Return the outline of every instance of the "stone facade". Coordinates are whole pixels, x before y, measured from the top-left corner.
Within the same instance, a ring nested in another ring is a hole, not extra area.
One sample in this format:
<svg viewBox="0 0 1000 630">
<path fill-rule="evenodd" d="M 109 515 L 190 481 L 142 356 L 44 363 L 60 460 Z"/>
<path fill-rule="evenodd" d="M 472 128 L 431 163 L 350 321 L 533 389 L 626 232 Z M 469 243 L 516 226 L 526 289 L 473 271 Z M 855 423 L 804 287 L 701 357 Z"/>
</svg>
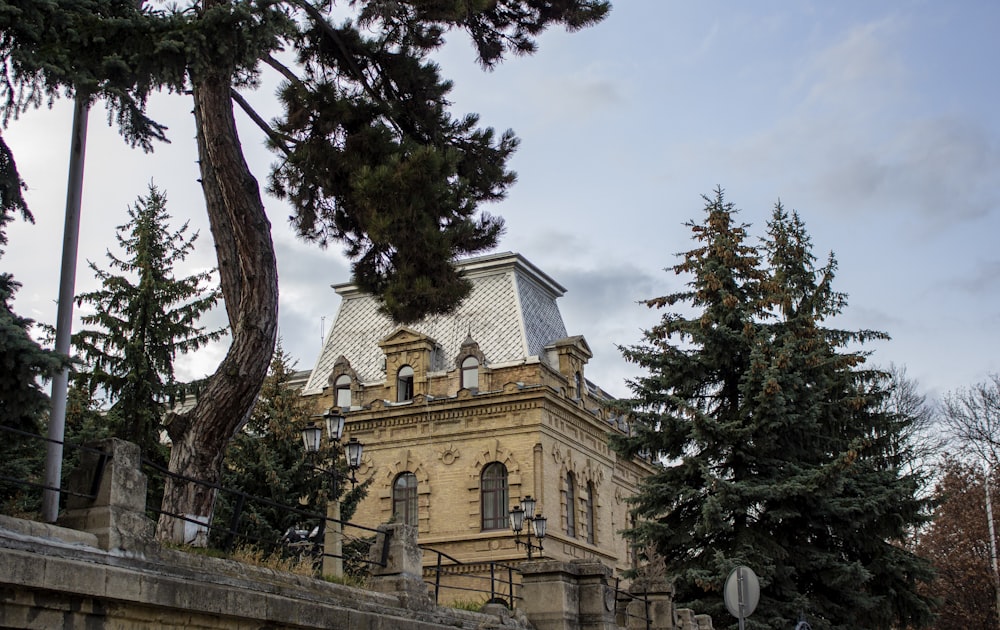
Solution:
<svg viewBox="0 0 1000 630">
<path fill-rule="evenodd" d="M 584 377 L 592 353 L 584 337 L 567 335 L 556 302 L 564 289 L 518 254 L 498 254 L 464 261 L 458 265 L 473 284 L 473 294 L 453 313 L 408 326 L 395 326 L 378 311 L 376 301 L 348 284 L 335 286 L 344 300 L 304 394 L 312 398 L 317 415 L 335 407 L 347 418 L 345 438 L 358 438 L 365 446 L 359 478 L 374 480 L 369 493 L 352 520 L 369 527 L 392 520 L 407 520 L 417 528 L 420 544 L 446 553 L 465 563 L 516 562 L 526 558 L 525 549 L 516 547 L 505 513 L 529 494 L 537 500 L 536 512 L 548 518 L 543 557 L 558 560 L 595 560 L 621 571 L 632 566 L 631 550 L 618 532 L 628 526 L 626 498 L 633 494 L 640 478 L 652 471 L 649 461 L 620 459 L 607 445 L 609 432 L 628 430 L 626 424 L 601 409 L 607 394 Z M 506 474 L 500 495 L 483 474 L 488 465 Z"/>
</svg>

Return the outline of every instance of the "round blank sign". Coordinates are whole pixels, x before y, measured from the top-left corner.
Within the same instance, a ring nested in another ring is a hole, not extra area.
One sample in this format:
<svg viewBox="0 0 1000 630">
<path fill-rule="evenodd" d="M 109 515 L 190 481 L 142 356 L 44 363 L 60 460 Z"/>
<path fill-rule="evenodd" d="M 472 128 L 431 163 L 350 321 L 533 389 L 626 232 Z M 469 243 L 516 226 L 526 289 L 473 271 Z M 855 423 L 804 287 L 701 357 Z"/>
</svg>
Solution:
<svg viewBox="0 0 1000 630">
<path fill-rule="evenodd" d="M 755 609 L 759 601 L 760 592 L 759 581 L 753 570 L 745 566 L 739 566 L 732 571 L 727 579 L 724 591 L 724 600 L 728 611 L 737 618 L 749 617 Z"/>
</svg>

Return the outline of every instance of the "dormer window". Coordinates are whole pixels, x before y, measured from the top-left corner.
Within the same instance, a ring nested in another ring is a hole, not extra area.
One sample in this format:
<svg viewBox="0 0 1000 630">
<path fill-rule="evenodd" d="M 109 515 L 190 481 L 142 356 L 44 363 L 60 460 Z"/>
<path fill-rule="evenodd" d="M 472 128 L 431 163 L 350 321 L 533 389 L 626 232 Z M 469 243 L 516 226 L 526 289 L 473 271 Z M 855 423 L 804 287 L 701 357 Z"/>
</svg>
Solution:
<svg viewBox="0 0 1000 630">
<path fill-rule="evenodd" d="M 474 356 L 469 356 L 462 361 L 461 368 L 461 384 L 462 388 L 468 389 L 473 391 L 478 390 L 479 384 L 479 360 Z"/>
<path fill-rule="evenodd" d="M 583 381 L 582 376 L 580 372 L 575 372 L 575 397 L 582 400 L 584 391 L 583 386 Z"/>
<path fill-rule="evenodd" d="M 397 402 L 405 402 L 413 399 L 414 393 L 414 371 L 412 367 L 408 365 L 404 365 L 399 370 L 397 374 Z"/>
<path fill-rule="evenodd" d="M 350 409 L 352 404 L 351 387 L 351 376 L 344 374 L 336 378 L 335 385 L 335 405 L 343 410 Z"/>
</svg>

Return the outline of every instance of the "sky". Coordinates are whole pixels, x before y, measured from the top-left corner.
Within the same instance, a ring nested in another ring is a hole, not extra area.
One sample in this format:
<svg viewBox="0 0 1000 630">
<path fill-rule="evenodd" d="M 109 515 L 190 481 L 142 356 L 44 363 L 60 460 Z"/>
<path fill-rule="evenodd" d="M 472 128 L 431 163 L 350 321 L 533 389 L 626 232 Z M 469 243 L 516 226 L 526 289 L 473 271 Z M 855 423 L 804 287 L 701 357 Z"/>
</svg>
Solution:
<svg viewBox="0 0 1000 630">
<path fill-rule="evenodd" d="M 730 1 L 617 0 L 605 22 L 578 32 L 547 31 L 533 56 L 511 58 L 490 72 L 477 66 L 469 40 L 456 31 L 435 59 L 453 83 L 453 113 L 479 113 L 483 125 L 516 131 L 522 142 L 511 163 L 519 178 L 506 200 L 483 208 L 506 219 L 506 233 L 495 251 L 517 251 L 568 289 L 559 302 L 569 335 L 584 335 L 594 354 L 585 375 L 614 395 L 628 396 L 626 380 L 639 373 L 622 359 L 617 346 L 636 344 L 661 315 L 637 302 L 683 289 L 686 278 L 666 272 L 693 243 L 687 221 L 703 219 L 704 196 L 721 187 L 755 237 L 762 236 L 774 204 L 779 200 L 803 218 L 820 262 L 832 251 L 839 263 L 835 288 L 849 295 L 848 306 L 833 324 L 843 328 L 885 330 L 892 340 L 870 344 L 871 363 L 901 366 L 931 400 L 984 380 L 1000 367 L 1000 80 L 995 61 L 1000 58 L 1000 4 L 990 1 Z M 151 99 L 149 113 L 169 127 L 170 142 L 147 155 L 124 144 L 99 104 L 90 113 L 76 293 L 98 287 L 87 260 L 107 269 L 106 250 L 114 250 L 114 228 L 127 222 L 127 209 L 153 183 L 166 193 L 175 226 L 185 221 L 201 233 L 195 252 L 177 268 L 182 274 L 216 266 L 198 178 L 190 97 L 168 93 Z M 3 132 L 25 180 L 36 223 L 14 222 L 0 267 L 21 283 L 14 310 L 39 322 L 55 323 L 72 105 L 64 100 L 11 122 Z M 297 240 L 288 226 L 289 207 L 265 195 L 278 255 L 281 344 L 303 370 L 313 368 L 340 301 L 329 285 L 349 281 L 349 262 L 336 245 L 324 250 Z M 261 183 L 275 157 L 264 148 L 262 134 L 237 111 L 244 150 Z M 179 378 L 210 375 L 226 350 L 216 345 L 177 361 Z M 263 88 L 246 96 L 267 119 L 276 116 L 275 79 L 266 75 Z M 204 323 L 224 323 L 221 309 Z"/>
</svg>

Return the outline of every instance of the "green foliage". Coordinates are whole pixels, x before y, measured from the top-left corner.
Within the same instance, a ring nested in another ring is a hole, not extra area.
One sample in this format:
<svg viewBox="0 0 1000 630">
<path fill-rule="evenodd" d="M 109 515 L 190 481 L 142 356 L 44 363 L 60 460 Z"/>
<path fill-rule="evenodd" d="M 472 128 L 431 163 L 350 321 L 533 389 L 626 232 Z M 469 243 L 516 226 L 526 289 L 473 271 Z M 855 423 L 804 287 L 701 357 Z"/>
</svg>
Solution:
<svg viewBox="0 0 1000 630">
<path fill-rule="evenodd" d="M 479 612 L 485 603 L 479 600 L 471 599 L 469 600 L 457 600 L 453 601 L 447 605 L 448 607 L 473 612 Z"/>
<path fill-rule="evenodd" d="M 747 226 L 735 223 L 736 211 L 719 190 L 706 202 L 704 222 L 688 224 L 698 245 L 671 269 L 690 278 L 686 290 L 645 302 L 652 308 L 687 306 L 683 313 L 669 312 L 644 335 L 644 343 L 622 349 L 624 356 L 648 373 L 629 382 L 634 397 L 611 404 L 633 418 L 633 434 L 613 437 L 613 447 L 626 456 L 643 451 L 654 453 L 665 464 L 642 483 L 633 507 L 639 523 L 627 533 L 640 543 L 651 543 L 666 560 L 668 573 L 675 577 L 678 601 L 712 615 L 719 626 L 731 619 L 722 604 L 721 589 L 731 569 L 741 564 L 752 567 L 761 578 L 761 601 L 747 628 L 787 628 L 805 614 L 812 628 L 890 628 L 902 623 L 917 627 L 930 621 L 928 600 L 916 587 L 930 578 L 928 564 L 903 548 L 901 542 L 926 519 L 928 503 L 916 497 L 924 479 L 908 464 L 905 438 L 915 418 L 886 403 L 891 384 L 886 373 L 863 369 L 866 353 L 853 349 L 864 342 L 887 337 L 876 331 L 847 331 L 824 327 L 824 322 L 842 311 L 847 298 L 831 288 L 837 263 L 832 257 L 817 269 L 803 221 L 777 204 L 761 249 L 747 244 Z"/>
<path fill-rule="evenodd" d="M 187 224 L 172 233 L 168 227 L 170 217 L 166 210 L 166 196 L 150 184 L 148 195 L 129 208 L 129 222 L 117 228 L 116 238 L 126 257 L 120 258 L 108 252 L 111 269 L 122 273 L 117 275 L 90 262 L 90 266 L 103 288 L 77 296 L 77 303 L 92 305 L 94 312 L 81 316 L 85 329 L 73 336 L 73 342 L 87 366 L 77 374 L 77 385 L 92 395 L 96 394 L 108 407 L 106 421 L 115 436 L 139 444 L 143 455 L 161 463 L 166 461 L 166 452 L 160 437 L 166 406 L 176 389 L 173 367 L 177 355 L 193 351 L 222 336 L 223 330 L 207 331 L 197 324 L 198 319 L 217 303 L 219 290 L 207 287 L 212 280 L 211 271 L 180 278 L 174 277 L 174 265 L 183 261 L 193 248 L 197 235 L 186 236 Z"/>
<path fill-rule="evenodd" d="M 308 404 L 290 384 L 295 373 L 293 363 L 279 342 L 258 400 L 248 422 L 230 443 L 226 451 L 222 486 L 248 494 L 242 507 L 236 535 L 229 541 L 227 532 L 239 499 L 231 492 L 220 493 L 216 509 L 212 539 L 214 546 L 246 545 L 258 548 L 263 554 L 290 553 L 279 542 L 289 528 L 310 529 L 316 526 L 317 520 L 288 509 L 289 505 L 310 514 L 326 514 L 327 503 L 336 491 L 341 501 L 341 520 L 349 521 L 359 503 L 366 495 L 369 483 L 362 483 L 352 489 L 346 481 L 349 476 L 341 456 L 337 472 L 340 483 L 335 483 L 328 471 L 336 454 L 332 444 L 324 438 L 320 451 L 310 458 L 304 453 L 301 434 L 303 428 L 315 420 Z M 370 538 L 354 538 L 347 527 L 343 550 L 345 571 L 356 576 L 366 574 L 369 566 L 363 561 L 372 542 Z"/>
<path fill-rule="evenodd" d="M 294 372 L 294 365 L 279 343 L 257 403 L 246 426 L 233 438 L 226 450 L 222 486 L 268 500 L 274 505 L 248 499 L 243 508 L 236 543 L 257 546 L 266 553 L 273 553 L 286 530 L 304 523 L 305 516 L 288 510 L 285 506 L 297 506 L 304 511 L 324 513 L 328 490 L 327 479 L 316 471 L 313 462 L 305 457 L 300 432 L 311 420 L 311 413 L 298 391 L 288 386 Z M 238 497 L 229 493 L 219 493 L 215 516 L 215 525 L 227 529 Z M 215 544 L 222 545 L 225 537 L 220 529 L 213 532 Z M 329 446 L 324 439 L 324 449 L 318 455 L 322 458 L 330 455 Z"/>
<path fill-rule="evenodd" d="M 42 389 L 41 381 L 50 378 L 69 366 L 68 358 L 41 347 L 30 335 L 33 320 L 17 315 L 13 309 L 14 296 L 20 285 L 11 274 L 0 273 L 0 422 L 6 427 L 30 433 L 38 433 L 41 428 L 40 422 L 47 410 L 49 398 Z M 16 173 L 12 155 L 0 138 L 0 247 L 7 244 L 6 227 L 19 213 L 24 220 L 33 220 L 21 196 L 23 185 Z M 3 431 L 0 435 L 0 461 L 4 462 L 4 475 L 17 479 L 27 480 L 37 477 L 35 453 L 43 449 L 43 443 L 38 440 Z M 7 503 L 22 495 L 21 491 L 6 485 L 0 486 L 0 502 Z M 24 511 L 29 508 L 21 505 L 17 510 Z"/>
<path fill-rule="evenodd" d="M 427 56 L 443 44 L 445 32 L 462 29 L 471 37 L 482 65 L 492 67 L 507 54 L 533 53 L 537 36 L 549 26 L 561 24 L 572 31 L 600 21 L 609 11 L 607 0 L 428 2 L 343 2 L 345 20 L 335 27 L 321 10 L 302 0 L 263 3 L 239 0 L 170 5 L 167 9 L 151 8 L 133 0 L 0 0 L 0 56 L 8 81 L 0 83 L 0 107 L 4 126 L 22 112 L 67 93 L 104 100 L 126 141 L 151 151 L 155 140 L 166 141 L 166 129 L 144 113 L 149 95 L 157 90 L 187 91 L 190 80 L 217 74 L 237 86 L 256 87 L 262 61 L 277 66 L 274 55 L 288 48 L 295 50 L 304 75 L 300 78 L 284 68 L 288 82 L 281 94 L 287 112 L 267 134 L 282 158 L 271 174 L 271 190 L 294 205 L 293 223 L 303 237 L 326 244 L 331 238 L 345 243 L 359 285 L 381 297 L 385 310 L 402 323 L 452 308 L 469 292 L 469 284 L 457 276 L 449 263 L 456 257 L 493 247 L 502 230 L 502 220 L 476 211 L 480 203 L 502 199 L 515 177 L 505 166 L 518 141 L 511 133 L 479 128 L 475 114 L 454 119 L 447 113 L 449 84 Z M 19 191 L 16 167 L 5 146 L 0 146 L 0 177 L 0 196 Z"/>
</svg>

